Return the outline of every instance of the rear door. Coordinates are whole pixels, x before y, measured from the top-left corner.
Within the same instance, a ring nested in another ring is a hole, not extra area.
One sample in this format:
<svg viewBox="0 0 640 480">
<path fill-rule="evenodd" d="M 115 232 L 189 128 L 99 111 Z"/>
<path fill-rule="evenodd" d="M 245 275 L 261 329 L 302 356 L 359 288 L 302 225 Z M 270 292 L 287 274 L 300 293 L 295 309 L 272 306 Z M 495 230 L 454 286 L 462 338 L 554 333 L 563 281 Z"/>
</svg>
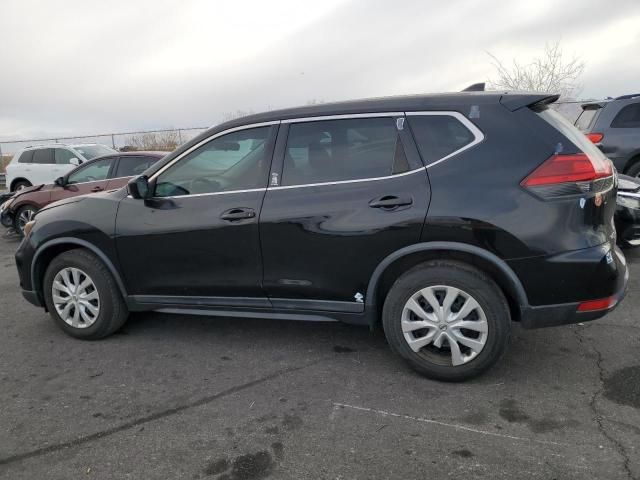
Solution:
<svg viewBox="0 0 640 480">
<path fill-rule="evenodd" d="M 403 114 L 369 114 L 314 119 L 305 119 L 283 122 L 279 136 L 274 164 L 260 219 L 260 232 L 264 262 L 264 287 L 274 307 L 358 312 L 363 310 L 364 297 L 369 279 L 377 265 L 392 252 L 418 241 L 429 204 L 429 186 L 426 173 L 404 122 Z"/>
<path fill-rule="evenodd" d="M 34 153 L 28 177 L 27 177 L 33 185 L 52 183 L 55 179 L 54 165 L 55 167 L 54 148 L 39 148 L 34 150 Z"/>
</svg>

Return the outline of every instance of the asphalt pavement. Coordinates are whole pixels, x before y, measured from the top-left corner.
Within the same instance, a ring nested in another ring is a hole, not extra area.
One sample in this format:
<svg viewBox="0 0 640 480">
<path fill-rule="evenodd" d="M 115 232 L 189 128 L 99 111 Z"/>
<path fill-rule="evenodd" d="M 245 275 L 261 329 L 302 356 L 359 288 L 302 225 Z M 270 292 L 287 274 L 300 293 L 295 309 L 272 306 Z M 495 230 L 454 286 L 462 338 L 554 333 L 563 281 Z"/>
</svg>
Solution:
<svg viewBox="0 0 640 480">
<path fill-rule="evenodd" d="M 623 303 L 612 315 L 588 324 L 527 331 L 514 326 L 511 346 L 500 364 L 478 379 L 455 385 L 432 381 L 415 374 L 389 350 L 382 332 L 343 324 L 179 316 L 150 313 L 133 315 L 121 332 L 105 340 L 92 342 L 71 339 L 56 327 L 45 312 L 23 301 L 12 256 L 19 243 L 14 237 L 0 239 L 0 479 L 214 479 L 218 480 L 285 479 L 425 479 L 458 478 L 621 479 L 640 478 L 640 327 L 636 313 L 640 304 L 640 254 L 630 254 L 631 274 L 629 293 Z"/>
</svg>

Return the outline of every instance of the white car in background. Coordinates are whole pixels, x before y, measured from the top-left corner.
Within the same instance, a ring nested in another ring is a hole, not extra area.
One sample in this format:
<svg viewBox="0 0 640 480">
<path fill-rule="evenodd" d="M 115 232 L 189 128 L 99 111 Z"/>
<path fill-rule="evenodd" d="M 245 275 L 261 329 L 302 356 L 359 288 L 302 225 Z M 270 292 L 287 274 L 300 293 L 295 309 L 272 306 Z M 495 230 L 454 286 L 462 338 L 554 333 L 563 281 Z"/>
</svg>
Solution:
<svg viewBox="0 0 640 480">
<path fill-rule="evenodd" d="M 55 179 L 62 176 L 69 171 L 84 162 L 100 156 L 116 153 L 114 149 L 98 144 L 80 144 L 70 145 L 55 143 L 56 144 L 40 145 L 27 147 L 19 151 L 12 159 L 6 168 L 6 186 L 12 192 L 33 185 L 53 183 Z"/>
</svg>

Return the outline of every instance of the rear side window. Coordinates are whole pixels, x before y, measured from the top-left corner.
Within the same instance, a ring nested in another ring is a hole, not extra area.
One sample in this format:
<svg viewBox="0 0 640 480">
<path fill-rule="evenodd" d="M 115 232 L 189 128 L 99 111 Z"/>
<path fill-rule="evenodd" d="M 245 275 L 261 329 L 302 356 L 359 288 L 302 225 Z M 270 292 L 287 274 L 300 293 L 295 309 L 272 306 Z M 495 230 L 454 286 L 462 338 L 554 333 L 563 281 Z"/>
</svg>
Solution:
<svg viewBox="0 0 640 480">
<path fill-rule="evenodd" d="M 32 150 L 27 150 L 22 152 L 18 160 L 18 163 L 32 163 L 34 151 Z"/>
<path fill-rule="evenodd" d="M 408 165 L 400 144 L 394 118 L 389 117 L 381 118 L 346 119 L 298 123 L 290 124 L 282 175 L 282 185 L 299 185 L 370 178 L 387 176 L 407 169 Z"/>
<path fill-rule="evenodd" d="M 410 127 L 416 141 L 420 153 L 424 161 L 427 165 L 444 158 L 472 143 L 475 139 L 474 134 L 458 119 L 450 115 L 435 115 L 410 115 L 408 119 Z"/>
<path fill-rule="evenodd" d="M 53 150 L 55 149 L 47 148 L 39 149 L 34 151 L 32 163 L 39 164 L 51 164 L 55 163 L 54 159 Z"/>
<path fill-rule="evenodd" d="M 590 108 L 588 109 L 584 109 L 575 122 L 575 126 L 582 131 L 586 131 L 590 128 L 593 123 L 597 113 L 600 110 L 597 108 Z"/>
<path fill-rule="evenodd" d="M 139 175 L 156 162 L 156 158 L 140 156 L 124 156 L 120 158 L 119 163 L 116 171 L 114 177 L 126 177 Z"/>
<path fill-rule="evenodd" d="M 614 128 L 640 128 L 640 103 L 633 104 L 628 105 L 621 109 L 612 122 L 611 127 Z"/>
</svg>

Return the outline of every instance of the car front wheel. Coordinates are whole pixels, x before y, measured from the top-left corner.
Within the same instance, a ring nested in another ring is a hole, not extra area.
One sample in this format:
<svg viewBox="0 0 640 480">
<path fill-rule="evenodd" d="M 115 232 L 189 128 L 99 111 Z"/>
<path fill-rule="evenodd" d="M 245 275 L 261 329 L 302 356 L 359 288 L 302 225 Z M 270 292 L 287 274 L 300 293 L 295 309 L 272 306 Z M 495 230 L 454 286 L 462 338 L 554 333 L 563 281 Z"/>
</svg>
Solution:
<svg viewBox="0 0 640 480">
<path fill-rule="evenodd" d="M 128 316 L 128 311 L 114 278 L 101 260 L 88 250 L 74 249 L 63 253 L 53 259 L 46 271 L 43 284 L 45 303 L 50 314 L 59 327 L 71 336 L 84 339 L 100 339 L 117 331 L 124 323 Z"/>
<path fill-rule="evenodd" d="M 510 315 L 509 308 L 503 293 L 491 278 L 479 270 L 462 262 L 439 260 L 424 263 L 405 273 L 392 286 L 386 298 L 383 310 L 383 323 L 385 334 L 392 349 L 406 360 L 411 367 L 427 377 L 448 381 L 461 381 L 478 375 L 494 364 L 504 353 L 510 337 Z"/>
<path fill-rule="evenodd" d="M 27 223 L 31 221 L 37 212 L 37 207 L 30 205 L 26 205 L 18 209 L 15 216 L 14 221 L 14 229 L 20 236 L 24 236 L 24 228 Z"/>
</svg>

